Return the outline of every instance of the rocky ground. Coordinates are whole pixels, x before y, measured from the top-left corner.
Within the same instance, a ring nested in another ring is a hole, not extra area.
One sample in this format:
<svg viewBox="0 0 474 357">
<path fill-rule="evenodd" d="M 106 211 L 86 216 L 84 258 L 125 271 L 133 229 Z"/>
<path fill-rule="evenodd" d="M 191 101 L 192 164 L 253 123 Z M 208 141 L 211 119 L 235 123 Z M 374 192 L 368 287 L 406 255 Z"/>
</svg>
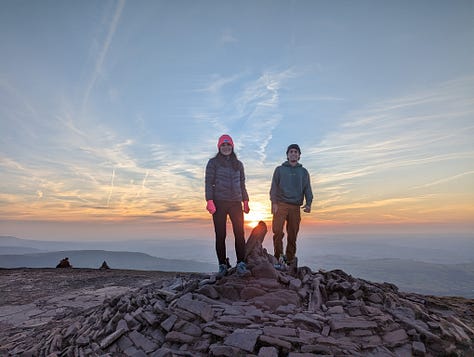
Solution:
<svg viewBox="0 0 474 357">
<path fill-rule="evenodd" d="M 0 355 L 15 356 L 247 356 L 277 357 L 292 356 L 474 356 L 474 300 L 452 297 L 443 298 L 402 293 L 392 284 L 379 284 L 352 277 L 340 270 L 314 272 L 305 266 L 293 271 L 276 271 L 274 258 L 263 249 L 261 243 L 267 228 L 260 226 L 260 231 L 247 241 L 248 261 L 252 276 L 242 277 L 232 270 L 218 281 L 213 275 L 110 270 L 106 271 L 81 269 L 19 269 L 0 270 Z"/>
</svg>

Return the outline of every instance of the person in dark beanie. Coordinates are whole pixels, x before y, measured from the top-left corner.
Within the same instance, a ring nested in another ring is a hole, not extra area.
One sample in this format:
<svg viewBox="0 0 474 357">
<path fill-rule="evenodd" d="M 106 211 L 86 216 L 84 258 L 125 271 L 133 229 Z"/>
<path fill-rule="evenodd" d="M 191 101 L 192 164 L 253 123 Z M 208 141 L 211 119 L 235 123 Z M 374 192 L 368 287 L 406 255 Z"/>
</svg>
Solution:
<svg viewBox="0 0 474 357">
<path fill-rule="evenodd" d="M 296 242 L 301 220 L 300 208 L 306 199 L 303 209 L 305 213 L 310 213 L 313 199 L 309 173 L 299 162 L 301 152 L 300 147 L 296 144 L 290 144 L 286 150 L 287 159 L 284 163 L 276 168 L 273 175 L 270 192 L 270 198 L 272 205 L 272 212 L 273 216 L 272 225 L 273 234 L 274 256 L 280 261 L 275 267 L 282 270 L 287 264 L 296 269 L 297 264 L 296 251 Z M 286 221 L 287 239 L 287 243 L 285 254 L 283 248 L 284 226 Z"/>
<path fill-rule="evenodd" d="M 207 202 L 206 208 L 213 217 L 216 241 L 216 251 L 219 265 L 218 270 L 217 277 L 220 278 L 227 274 L 229 265 L 226 259 L 226 247 L 225 243 L 226 235 L 227 216 L 229 216 L 232 223 L 233 231 L 235 239 L 235 247 L 237 259 L 237 264 L 236 268 L 237 272 L 240 276 L 246 276 L 250 275 L 250 271 L 248 270 L 244 261 L 245 257 L 245 249 L 244 222 L 243 213 L 249 213 L 249 197 L 246 189 L 244 169 L 242 162 L 238 160 L 234 150 L 234 144 L 232 138 L 226 134 L 220 137 L 217 144 L 218 152 L 215 156 L 208 161 L 205 174 L 205 198 Z"/>
</svg>

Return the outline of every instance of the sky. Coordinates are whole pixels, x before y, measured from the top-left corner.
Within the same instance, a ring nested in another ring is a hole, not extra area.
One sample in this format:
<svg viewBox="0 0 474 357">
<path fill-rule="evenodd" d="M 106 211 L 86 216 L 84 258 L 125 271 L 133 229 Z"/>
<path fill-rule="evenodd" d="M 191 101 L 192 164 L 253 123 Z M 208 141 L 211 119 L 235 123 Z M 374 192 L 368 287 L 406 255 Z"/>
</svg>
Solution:
<svg viewBox="0 0 474 357">
<path fill-rule="evenodd" d="M 309 170 L 315 198 L 311 214 L 303 213 L 302 234 L 315 235 L 324 231 L 366 232 L 397 232 L 442 231 L 474 235 L 474 6 L 473 0 L 359 1 L 244 1 L 0 0 L 0 234 L 33 239 L 123 239 L 183 237 L 213 237 L 212 219 L 204 206 L 204 172 L 207 161 L 217 153 L 217 138 L 225 132 L 234 138 L 236 155 L 244 164 L 251 211 L 246 217 L 247 228 L 260 219 L 271 223 L 269 192 L 273 170 L 286 159 L 285 150 L 290 143 L 299 143 L 302 151 L 300 163 Z"/>
</svg>

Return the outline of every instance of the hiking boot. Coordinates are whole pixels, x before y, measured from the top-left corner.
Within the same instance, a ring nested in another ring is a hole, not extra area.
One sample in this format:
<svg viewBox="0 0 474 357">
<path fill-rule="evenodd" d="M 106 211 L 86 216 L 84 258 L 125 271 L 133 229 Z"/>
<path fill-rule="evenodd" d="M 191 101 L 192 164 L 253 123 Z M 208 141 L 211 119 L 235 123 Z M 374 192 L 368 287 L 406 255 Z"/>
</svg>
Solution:
<svg viewBox="0 0 474 357">
<path fill-rule="evenodd" d="M 281 254 L 278 260 L 279 262 L 279 264 L 283 265 L 287 265 L 288 263 L 286 255 L 282 254 Z"/>
<path fill-rule="evenodd" d="M 218 269 L 219 269 L 216 275 L 216 278 L 219 279 L 227 275 L 228 270 L 226 264 L 220 264 Z"/>
<path fill-rule="evenodd" d="M 238 263 L 236 267 L 237 273 L 239 276 L 243 277 L 250 276 L 251 274 L 251 273 L 247 268 L 245 262 L 242 261 Z"/>
<path fill-rule="evenodd" d="M 278 263 L 276 264 L 274 264 L 275 269 L 281 271 L 285 271 L 288 269 L 287 260 L 286 256 L 282 254 L 281 254 L 279 258 L 278 259 Z"/>
<path fill-rule="evenodd" d="M 285 271 L 287 270 L 287 266 L 284 262 L 283 264 L 277 263 L 278 264 L 274 264 L 274 268 L 279 271 Z"/>
<path fill-rule="evenodd" d="M 288 263 L 288 267 L 290 272 L 290 274 L 296 275 L 297 274 L 298 264 L 298 259 L 296 256 L 292 261 Z"/>
</svg>

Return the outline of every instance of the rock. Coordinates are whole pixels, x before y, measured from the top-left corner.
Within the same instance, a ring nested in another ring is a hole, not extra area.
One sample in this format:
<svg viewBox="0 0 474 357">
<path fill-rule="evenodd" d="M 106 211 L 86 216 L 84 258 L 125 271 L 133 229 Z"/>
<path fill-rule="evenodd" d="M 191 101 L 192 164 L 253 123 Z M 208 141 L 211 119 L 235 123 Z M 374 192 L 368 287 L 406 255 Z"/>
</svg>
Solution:
<svg viewBox="0 0 474 357">
<path fill-rule="evenodd" d="M 100 345 L 101 348 L 106 348 L 108 347 L 119 338 L 127 331 L 123 329 L 119 329 L 111 334 L 101 341 L 99 345 Z"/>
<path fill-rule="evenodd" d="M 236 329 L 234 332 L 225 338 L 224 343 L 226 345 L 236 347 L 248 352 L 253 352 L 258 338 L 262 333 L 260 330 L 252 329 Z"/>
<path fill-rule="evenodd" d="M 474 355 L 474 301 L 460 298 L 440 298 L 400 292 L 390 283 L 378 284 L 355 278 L 340 270 L 313 272 L 309 267 L 301 267 L 291 273 L 274 270 L 275 258 L 261 247 L 267 228 L 262 221 L 247 242 L 247 261 L 253 275 L 242 280 L 232 268 L 228 275 L 217 281 L 206 274 L 182 274 L 158 281 L 152 281 L 135 289 L 127 289 L 91 305 L 79 305 L 85 295 L 83 289 L 76 295 L 62 298 L 72 309 L 57 305 L 58 298 L 20 305 L 0 307 L 0 355 L 39 356 L 145 356 L 162 357 L 185 356 L 258 356 L 262 357 L 331 355 L 378 356 L 403 356 Z M 104 272 L 95 271 L 103 278 L 115 275 L 115 270 Z M 26 325 L 11 327 L 7 324 L 15 318 Z M 46 304 L 52 305 L 47 315 L 38 308 Z"/>
<path fill-rule="evenodd" d="M 376 328 L 377 326 L 376 322 L 359 318 L 348 317 L 346 318 L 335 318 L 330 321 L 331 330 L 336 331 L 340 330 L 361 329 Z"/>
<path fill-rule="evenodd" d="M 278 349 L 277 349 L 274 347 L 263 347 L 259 349 L 258 357 L 278 357 Z"/>
<path fill-rule="evenodd" d="M 426 350 L 425 346 L 422 342 L 416 341 L 415 340 L 412 344 L 412 351 L 414 356 L 425 356 L 426 352 Z"/>
<path fill-rule="evenodd" d="M 405 343 L 408 339 L 408 335 L 404 329 L 399 329 L 388 333 L 383 336 L 383 340 L 391 347 L 398 346 Z"/>
</svg>

